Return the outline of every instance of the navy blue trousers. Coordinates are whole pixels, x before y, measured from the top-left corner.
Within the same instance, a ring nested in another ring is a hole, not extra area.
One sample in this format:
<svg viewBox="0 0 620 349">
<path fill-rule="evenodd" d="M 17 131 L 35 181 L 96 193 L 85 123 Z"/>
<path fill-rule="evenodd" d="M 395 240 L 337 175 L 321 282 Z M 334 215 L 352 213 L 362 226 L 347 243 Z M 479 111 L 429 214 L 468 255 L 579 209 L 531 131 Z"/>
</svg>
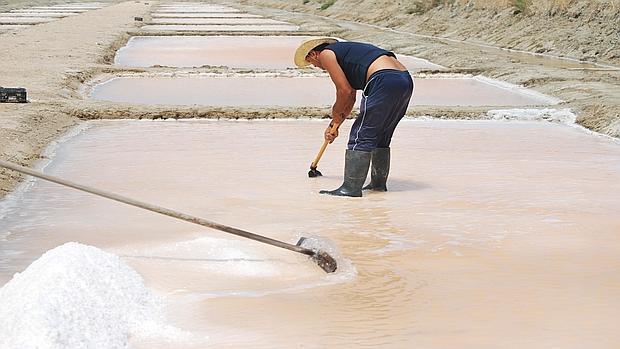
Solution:
<svg viewBox="0 0 620 349">
<path fill-rule="evenodd" d="M 352 127 L 350 132 L 348 146 L 348 150 L 371 151 L 376 148 L 384 148 L 389 147 L 396 126 L 405 114 L 414 89 L 414 84 L 409 72 L 390 69 L 384 69 L 372 74 L 364 89 L 360 107 L 360 112 Z"/>
</svg>

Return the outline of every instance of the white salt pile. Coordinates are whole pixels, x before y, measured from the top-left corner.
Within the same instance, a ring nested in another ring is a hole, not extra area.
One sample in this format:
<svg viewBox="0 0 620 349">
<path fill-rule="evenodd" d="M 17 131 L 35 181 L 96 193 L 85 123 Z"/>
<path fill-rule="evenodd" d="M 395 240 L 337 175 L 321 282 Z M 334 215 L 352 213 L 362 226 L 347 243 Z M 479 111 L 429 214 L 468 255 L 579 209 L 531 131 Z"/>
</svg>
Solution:
<svg viewBox="0 0 620 349">
<path fill-rule="evenodd" d="M 145 332 L 163 334 L 172 329 L 159 325 L 160 309 L 159 302 L 145 286 L 141 277 L 116 256 L 93 247 L 75 243 L 68 243 L 47 252 L 34 262 L 23 272 L 16 275 L 0 289 L 0 348 L 72 348 L 102 348 L 111 349 L 128 347 L 130 335 L 149 336 Z"/>
</svg>

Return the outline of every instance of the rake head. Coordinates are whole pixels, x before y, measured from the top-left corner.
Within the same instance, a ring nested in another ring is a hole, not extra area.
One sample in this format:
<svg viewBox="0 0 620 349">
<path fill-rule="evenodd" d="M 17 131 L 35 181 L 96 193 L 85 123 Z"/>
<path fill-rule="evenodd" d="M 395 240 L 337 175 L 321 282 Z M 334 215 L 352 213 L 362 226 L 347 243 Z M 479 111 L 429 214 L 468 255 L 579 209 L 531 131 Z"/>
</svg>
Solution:
<svg viewBox="0 0 620 349">
<path fill-rule="evenodd" d="M 332 273 L 336 271 L 337 267 L 337 263 L 335 259 L 326 252 L 318 250 L 314 252 L 316 253 L 311 257 L 318 265 L 320 267 L 327 273 Z"/>
<path fill-rule="evenodd" d="M 308 249 L 308 254 L 313 261 L 321 268 L 327 273 L 334 273 L 337 269 L 337 263 L 335 259 L 326 252 L 324 251 L 312 249 Z M 306 239 L 305 237 L 301 237 L 295 246 L 301 246 Z"/>
<path fill-rule="evenodd" d="M 317 167 L 310 167 L 310 169 L 308 173 L 308 175 L 310 178 L 319 177 L 317 176 L 322 176 L 322 173 L 315 168 Z"/>
</svg>

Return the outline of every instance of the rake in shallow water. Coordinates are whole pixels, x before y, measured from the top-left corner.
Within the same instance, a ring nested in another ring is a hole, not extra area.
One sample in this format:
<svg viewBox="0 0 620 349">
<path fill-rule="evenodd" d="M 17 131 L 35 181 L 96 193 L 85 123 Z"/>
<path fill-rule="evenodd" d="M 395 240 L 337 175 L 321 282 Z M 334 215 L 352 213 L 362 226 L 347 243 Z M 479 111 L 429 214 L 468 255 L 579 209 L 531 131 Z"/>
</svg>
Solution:
<svg viewBox="0 0 620 349">
<path fill-rule="evenodd" d="M 217 223 L 169 209 L 142 202 L 112 193 L 106 192 L 75 183 L 39 172 L 13 163 L 0 160 L 0 166 L 9 169 L 28 175 L 86 192 L 120 202 L 154 212 L 196 224 L 215 229 L 246 238 L 299 253 L 307 255 L 320 267 L 327 273 L 333 273 L 337 268 L 337 261 L 325 251 L 305 248 L 301 246 L 305 238 L 303 237 L 294 245 L 246 231 Z"/>
</svg>

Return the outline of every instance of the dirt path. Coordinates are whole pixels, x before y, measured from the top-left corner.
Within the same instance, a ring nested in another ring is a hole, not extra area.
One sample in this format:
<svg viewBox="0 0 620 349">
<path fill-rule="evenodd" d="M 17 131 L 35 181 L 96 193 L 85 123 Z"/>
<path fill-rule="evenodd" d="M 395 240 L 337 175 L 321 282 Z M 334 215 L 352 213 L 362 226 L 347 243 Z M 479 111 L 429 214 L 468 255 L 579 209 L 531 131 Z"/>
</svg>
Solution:
<svg viewBox="0 0 620 349">
<path fill-rule="evenodd" d="M 111 6 L 24 29 L 15 34 L 0 35 L 0 63 L 0 85 L 8 87 L 27 87 L 31 104 L 0 104 L 0 157 L 26 165 L 30 165 L 40 158 L 41 149 L 80 120 L 63 111 L 63 106 L 71 93 L 67 90 L 66 76 L 90 69 L 100 61 L 111 45 L 128 31 L 135 27 L 134 16 L 143 15 L 149 11 L 149 5 L 132 1 Z M 0 193 L 5 193 L 13 187 L 19 177 L 7 171 L 0 171 Z"/>
</svg>

